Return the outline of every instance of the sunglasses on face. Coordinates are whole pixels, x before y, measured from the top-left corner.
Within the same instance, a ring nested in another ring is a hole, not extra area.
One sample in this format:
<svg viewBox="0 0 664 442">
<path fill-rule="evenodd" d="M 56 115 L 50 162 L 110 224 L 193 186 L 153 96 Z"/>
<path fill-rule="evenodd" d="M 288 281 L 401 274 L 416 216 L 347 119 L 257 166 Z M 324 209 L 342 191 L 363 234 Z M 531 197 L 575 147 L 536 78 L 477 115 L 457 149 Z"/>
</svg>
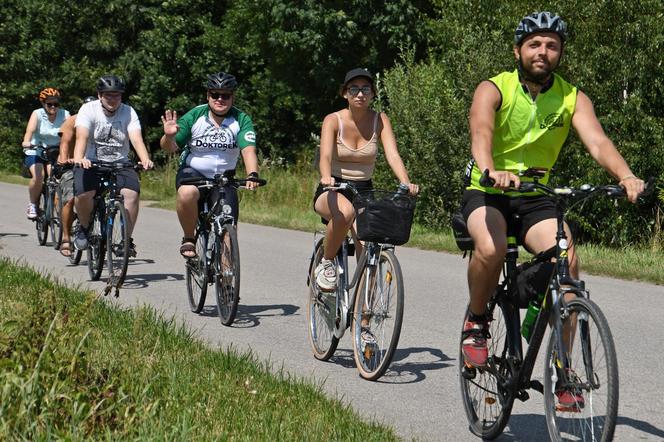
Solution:
<svg viewBox="0 0 664 442">
<path fill-rule="evenodd" d="M 45 103 L 45 106 L 50 107 L 54 107 L 56 108 L 60 106 L 60 104 L 56 102 L 54 103 Z"/>
<path fill-rule="evenodd" d="M 220 98 L 225 101 L 229 100 L 234 96 L 230 93 L 209 92 L 209 97 L 213 99 L 214 100 L 216 100 Z"/>
<path fill-rule="evenodd" d="M 349 86 L 347 90 L 351 96 L 357 96 L 361 91 L 363 95 L 367 95 L 371 93 L 372 91 L 371 87 L 369 86 L 364 86 L 360 87 L 356 86 Z"/>
</svg>

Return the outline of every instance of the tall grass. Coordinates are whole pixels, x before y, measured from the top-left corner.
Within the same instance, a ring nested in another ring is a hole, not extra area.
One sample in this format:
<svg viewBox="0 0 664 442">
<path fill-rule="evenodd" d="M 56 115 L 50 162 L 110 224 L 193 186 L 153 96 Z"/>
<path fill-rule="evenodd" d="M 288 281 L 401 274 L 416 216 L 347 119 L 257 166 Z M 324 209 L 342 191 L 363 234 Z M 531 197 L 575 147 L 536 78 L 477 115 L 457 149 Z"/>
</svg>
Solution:
<svg viewBox="0 0 664 442">
<path fill-rule="evenodd" d="M 348 407 L 325 398 L 320 388 L 295 379 L 280 371 L 273 375 L 266 364 L 258 362 L 251 354 L 212 350 L 194 338 L 186 328 L 148 308 L 121 310 L 96 300 L 94 294 L 71 290 L 43 278 L 32 270 L 16 266 L 5 259 L 0 261 L 0 440 L 81 439 L 223 440 L 397 440 L 392 431 L 376 424 L 364 423 Z"/>
</svg>

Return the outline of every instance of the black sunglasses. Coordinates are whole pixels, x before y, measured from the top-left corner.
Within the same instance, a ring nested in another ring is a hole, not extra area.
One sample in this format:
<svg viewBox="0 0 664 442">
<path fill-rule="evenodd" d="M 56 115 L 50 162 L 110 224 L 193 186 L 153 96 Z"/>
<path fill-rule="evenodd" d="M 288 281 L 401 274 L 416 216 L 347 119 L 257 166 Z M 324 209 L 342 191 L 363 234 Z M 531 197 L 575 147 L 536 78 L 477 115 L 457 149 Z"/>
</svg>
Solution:
<svg viewBox="0 0 664 442">
<path fill-rule="evenodd" d="M 46 103 L 44 104 L 48 107 L 56 107 L 56 108 L 60 106 L 60 104 L 56 102 L 54 103 Z"/>
<path fill-rule="evenodd" d="M 231 99 L 233 95 L 230 93 L 223 93 L 213 92 L 209 92 L 209 96 L 214 100 L 216 100 L 220 98 L 225 101 Z"/>
<path fill-rule="evenodd" d="M 356 86 L 351 86 L 347 88 L 347 90 L 351 96 L 357 96 L 361 91 L 365 96 L 372 92 L 372 88 L 369 86 L 364 86 L 360 87 Z"/>
</svg>

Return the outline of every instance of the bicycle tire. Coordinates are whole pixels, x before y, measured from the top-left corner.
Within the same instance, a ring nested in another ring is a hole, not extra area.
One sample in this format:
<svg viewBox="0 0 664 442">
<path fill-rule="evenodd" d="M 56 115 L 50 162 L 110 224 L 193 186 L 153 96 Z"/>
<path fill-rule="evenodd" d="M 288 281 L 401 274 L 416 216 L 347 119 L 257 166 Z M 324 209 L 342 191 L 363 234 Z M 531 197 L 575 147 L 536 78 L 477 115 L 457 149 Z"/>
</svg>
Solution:
<svg viewBox="0 0 664 442">
<path fill-rule="evenodd" d="M 88 234 L 87 263 L 90 279 L 96 281 L 100 279 L 104 265 L 105 245 L 106 241 L 105 234 L 105 226 L 103 222 L 104 213 L 103 202 L 94 208 L 90 224 Z"/>
<path fill-rule="evenodd" d="M 488 342 L 488 368 L 483 369 L 466 367 L 462 350 L 463 334 L 460 340 L 459 353 L 459 376 L 462 399 L 471 432 L 477 436 L 489 440 L 494 439 L 502 433 L 510 417 L 514 401 L 514 395 L 500 387 L 501 380 L 496 376 L 507 377 L 514 376 L 506 360 L 508 349 L 507 333 L 508 327 L 502 305 L 496 305 L 489 313 L 493 318 L 490 324 L 490 338 Z M 469 312 L 468 308 L 464 317 L 464 322 Z"/>
<path fill-rule="evenodd" d="M 108 212 L 106 219 L 106 252 L 107 264 L 109 275 L 109 281 L 113 282 L 116 287 L 120 287 L 124 281 L 126 276 L 129 258 L 129 231 L 128 216 L 125 208 L 123 202 L 117 200 L 113 202 L 113 207 Z"/>
<path fill-rule="evenodd" d="M 49 205 L 48 197 L 48 193 L 47 186 L 44 182 L 42 191 L 39 196 L 37 204 L 37 217 L 35 220 L 35 224 L 37 232 L 37 236 L 39 245 L 43 246 L 47 243 L 48 229 L 48 203 Z"/>
<path fill-rule="evenodd" d="M 365 267 L 357 287 L 353 317 L 353 346 L 355 363 L 361 377 L 367 380 L 374 381 L 380 378 L 391 364 L 393 355 L 399 341 L 403 316 L 404 294 L 403 275 L 398 261 L 392 250 L 381 250 L 376 267 Z M 369 341 L 361 339 L 363 335 L 371 337 Z"/>
<path fill-rule="evenodd" d="M 570 367 L 575 374 L 572 383 L 582 386 L 585 403 L 583 407 L 563 408 L 556 404 L 556 381 L 559 377 L 559 370 L 557 361 L 558 345 L 556 334 L 551 332 L 546 352 L 544 387 L 545 411 L 547 426 L 551 440 L 587 440 L 608 441 L 612 440 L 616 423 L 619 398 L 619 382 L 618 367 L 615 347 L 609 325 L 604 315 L 595 303 L 585 298 L 577 298 L 567 303 L 568 310 L 576 320 L 576 327 L 571 327 L 573 344 L 570 359 Z"/>
<path fill-rule="evenodd" d="M 213 267 L 215 270 L 215 291 L 220 321 L 222 325 L 229 326 L 232 324 L 236 316 L 240 297 L 240 263 L 239 246 L 236 227 L 231 224 L 225 224 L 221 233 L 221 237 L 215 235 L 215 253 L 213 256 Z"/>
<path fill-rule="evenodd" d="M 62 220 L 62 212 L 63 208 L 62 197 L 62 193 L 61 188 L 57 187 L 54 194 L 51 194 L 51 204 L 52 210 L 51 217 L 49 222 L 52 242 L 53 241 L 53 248 L 57 250 L 61 247 L 63 233 Z"/>
<path fill-rule="evenodd" d="M 74 247 L 73 243 L 70 239 L 70 247 L 71 253 L 68 258 L 71 265 L 75 265 L 79 264 L 82 257 L 82 251 Z M 74 213 L 74 220 L 71 229 L 71 233 L 73 236 L 75 231 L 76 233 L 80 227 L 80 224 L 76 215 Z"/>
<path fill-rule="evenodd" d="M 333 355 L 337 348 L 339 340 L 334 334 L 335 326 L 337 319 L 336 298 L 338 292 L 329 293 L 320 291 L 316 283 L 316 279 L 315 270 L 323 256 L 323 237 L 315 245 L 310 264 L 309 280 L 308 319 L 308 323 L 309 339 L 314 357 L 319 360 L 326 361 Z"/>
<path fill-rule="evenodd" d="M 191 311 L 195 313 L 200 313 L 204 307 L 206 298 L 208 282 L 208 262 L 207 258 L 208 240 L 208 232 L 199 226 L 195 234 L 196 254 L 195 258 L 186 259 L 185 268 L 186 283 L 189 303 Z"/>
</svg>

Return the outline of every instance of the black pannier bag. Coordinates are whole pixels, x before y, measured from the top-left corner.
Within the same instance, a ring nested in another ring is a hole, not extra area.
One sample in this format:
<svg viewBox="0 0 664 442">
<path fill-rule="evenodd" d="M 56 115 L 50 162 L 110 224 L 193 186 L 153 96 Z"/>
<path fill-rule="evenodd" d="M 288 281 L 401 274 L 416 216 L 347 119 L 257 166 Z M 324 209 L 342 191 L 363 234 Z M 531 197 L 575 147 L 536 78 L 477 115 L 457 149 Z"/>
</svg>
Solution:
<svg viewBox="0 0 664 442">
<path fill-rule="evenodd" d="M 555 269 L 555 263 L 551 262 L 539 262 L 534 264 L 528 263 L 518 266 L 513 286 L 513 291 L 512 295 L 514 303 L 520 308 L 527 308 L 530 301 L 543 298 L 548 288 L 549 283 Z"/>
<path fill-rule="evenodd" d="M 360 192 L 352 201 L 356 212 L 357 232 L 359 240 L 397 245 L 408 243 L 416 202 L 415 198 L 405 194 L 382 190 L 368 190 Z"/>
<path fill-rule="evenodd" d="M 474 244 L 472 239 L 468 232 L 466 222 L 461 211 L 459 210 L 453 215 L 451 223 L 452 227 L 453 234 L 457 245 L 460 250 L 465 251 L 469 251 L 474 249 Z"/>
</svg>

